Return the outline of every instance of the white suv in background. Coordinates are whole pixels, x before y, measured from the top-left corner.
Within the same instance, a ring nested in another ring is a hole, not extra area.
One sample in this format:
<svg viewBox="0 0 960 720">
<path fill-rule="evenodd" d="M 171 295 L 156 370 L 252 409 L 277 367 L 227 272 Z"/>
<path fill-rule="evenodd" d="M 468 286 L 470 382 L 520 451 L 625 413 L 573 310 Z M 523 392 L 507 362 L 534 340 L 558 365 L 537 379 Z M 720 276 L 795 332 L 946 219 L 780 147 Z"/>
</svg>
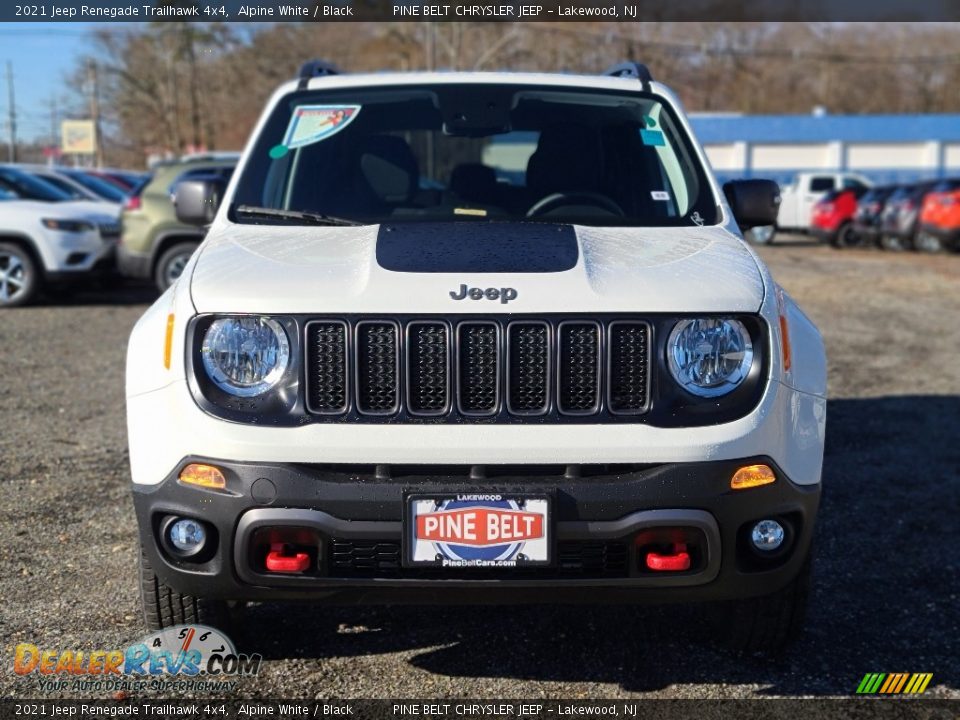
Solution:
<svg viewBox="0 0 960 720">
<path fill-rule="evenodd" d="M 79 278 L 93 270 L 112 264 L 119 231 L 117 212 L 111 205 L 89 201 L 73 201 L 61 190 L 16 168 L 0 165 L 0 308 L 23 305 L 33 299 L 45 284 L 54 284 Z"/>
</svg>

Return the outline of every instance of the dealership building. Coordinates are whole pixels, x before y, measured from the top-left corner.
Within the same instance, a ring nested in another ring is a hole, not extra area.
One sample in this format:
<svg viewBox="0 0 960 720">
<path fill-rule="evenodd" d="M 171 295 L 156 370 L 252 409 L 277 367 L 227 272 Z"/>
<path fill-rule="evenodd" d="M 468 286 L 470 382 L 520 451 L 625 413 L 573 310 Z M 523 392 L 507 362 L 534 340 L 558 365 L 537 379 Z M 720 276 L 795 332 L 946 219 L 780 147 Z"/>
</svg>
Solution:
<svg viewBox="0 0 960 720">
<path fill-rule="evenodd" d="M 817 112 L 810 115 L 776 115 L 692 114 L 690 118 L 696 135 L 704 147 L 718 177 L 723 180 L 741 177 L 765 177 L 787 184 L 798 171 L 851 171 L 864 175 L 877 183 L 900 182 L 922 179 L 960 176 L 960 115 L 833 115 Z"/>
</svg>

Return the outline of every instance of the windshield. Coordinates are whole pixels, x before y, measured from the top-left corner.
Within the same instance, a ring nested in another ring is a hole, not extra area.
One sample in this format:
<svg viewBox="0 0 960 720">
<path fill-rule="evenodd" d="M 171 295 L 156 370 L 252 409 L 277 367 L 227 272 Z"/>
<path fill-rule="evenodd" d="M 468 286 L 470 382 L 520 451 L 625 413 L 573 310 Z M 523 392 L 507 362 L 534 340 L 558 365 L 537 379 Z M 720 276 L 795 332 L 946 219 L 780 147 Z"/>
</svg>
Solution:
<svg viewBox="0 0 960 720">
<path fill-rule="evenodd" d="M 703 169 L 671 109 L 653 96 L 636 93 L 510 85 L 449 85 L 296 92 L 284 99 L 267 120 L 240 178 L 229 214 L 234 221 L 252 223 L 297 222 L 292 218 L 244 211 L 253 208 L 305 212 L 364 223 L 438 221 L 533 220 L 591 225 L 672 226 L 716 224 L 719 212 Z"/>
<path fill-rule="evenodd" d="M 58 202 L 71 200 L 71 196 L 49 183 L 12 168 L 0 168 L 0 199 L 21 199 Z"/>
</svg>

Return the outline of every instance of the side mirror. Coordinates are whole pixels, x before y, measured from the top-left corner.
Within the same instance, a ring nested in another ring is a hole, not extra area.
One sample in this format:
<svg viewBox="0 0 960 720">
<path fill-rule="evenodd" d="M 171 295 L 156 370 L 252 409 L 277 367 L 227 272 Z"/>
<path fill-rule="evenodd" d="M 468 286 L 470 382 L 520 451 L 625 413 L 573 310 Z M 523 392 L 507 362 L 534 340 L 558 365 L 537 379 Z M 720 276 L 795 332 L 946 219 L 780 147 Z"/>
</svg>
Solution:
<svg viewBox="0 0 960 720">
<path fill-rule="evenodd" d="M 177 219 L 184 224 L 204 226 L 209 225 L 213 220 L 217 212 L 226 187 L 223 181 L 211 179 L 204 180 L 184 180 L 176 185 L 173 198 Z"/>
<path fill-rule="evenodd" d="M 742 230 L 754 227 L 776 225 L 781 200 L 780 189 L 777 183 L 771 180 L 755 179 L 729 181 L 723 185 L 723 190 L 734 217 Z"/>
</svg>

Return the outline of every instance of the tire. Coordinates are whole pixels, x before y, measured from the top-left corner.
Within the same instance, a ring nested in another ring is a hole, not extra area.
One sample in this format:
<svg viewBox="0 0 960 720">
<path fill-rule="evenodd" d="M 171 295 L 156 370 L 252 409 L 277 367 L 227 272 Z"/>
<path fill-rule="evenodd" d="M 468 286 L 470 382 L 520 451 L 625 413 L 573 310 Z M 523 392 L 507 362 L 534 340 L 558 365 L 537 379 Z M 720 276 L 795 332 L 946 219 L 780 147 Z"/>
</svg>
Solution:
<svg viewBox="0 0 960 720">
<path fill-rule="evenodd" d="M 198 246 L 199 242 L 180 242 L 167 249 L 160 257 L 157 263 L 154 274 L 154 280 L 161 293 L 166 291 L 173 282 L 179 277 L 190 258 Z"/>
<path fill-rule="evenodd" d="M 840 226 L 831 241 L 831 245 L 837 249 L 845 249 L 853 247 L 859 244 L 859 239 L 851 222 L 846 222 Z"/>
<path fill-rule="evenodd" d="M 21 306 L 33 300 L 40 291 L 42 283 L 38 266 L 29 252 L 19 245 L 11 243 L 0 243 L 0 308 L 16 307 Z"/>
<path fill-rule="evenodd" d="M 881 235 L 879 242 L 880 247 L 884 250 L 892 252 L 902 252 L 907 250 L 908 246 L 902 237 L 894 235 Z"/>
<path fill-rule="evenodd" d="M 718 635 L 727 647 L 737 652 L 750 653 L 778 654 L 787 648 L 799 635 L 804 623 L 811 579 L 811 561 L 809 555 L 799 574 L 785 587 L 770 595 L 728 602 L 716 608 L 715 627 Z"/>
<path fill-rule="evenodd" d="M 185 595 L 180 593 L 161 582 L 154 572 L 146 556 L 141 549 L 140 560 L 140 590 L 143 613 L 147 628 L 151 632 L 176 625 L 187 624 L 197 624 L 206 625 L 228 633 L 231 625 L 228 604 L 224 601 L 219 601 Z"/>
<path fill-rule="evenodd" d="M 917 235 L 914 242 L 914 249 L 920 252 L 927 253 L 938 253 L 944 251 L 944 246 L 942 240 L 937 236 L 921 230 Z"/>
<path fill-rule="evenodd" d="M 744 239 L 751 244 L 756 245 L 771 245 L 776 234 L 776 226 L 761 226 L 752 228 L 744 232 Z"/>
</svg>

